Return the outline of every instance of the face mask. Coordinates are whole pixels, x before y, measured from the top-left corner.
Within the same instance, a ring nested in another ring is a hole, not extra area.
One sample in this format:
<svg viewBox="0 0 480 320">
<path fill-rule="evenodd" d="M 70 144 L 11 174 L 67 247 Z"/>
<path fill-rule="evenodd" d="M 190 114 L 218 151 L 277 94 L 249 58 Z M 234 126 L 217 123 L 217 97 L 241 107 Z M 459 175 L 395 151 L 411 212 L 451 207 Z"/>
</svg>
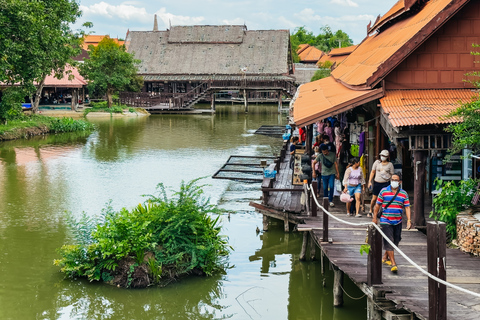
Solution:
<svg viewBox="0 0 480 320">
<path fill-rule="evenodd" d="M 381 160 L 383 161 L 386 161 L 387 159 L 387 157 L 383 156 L 381 156 Z"/>
<path fill-rule="evenodd" d="M 391 181 L 391 187 L 395 189 L 399 187 L 399 182 L 397 181 Z"/>
</svg>

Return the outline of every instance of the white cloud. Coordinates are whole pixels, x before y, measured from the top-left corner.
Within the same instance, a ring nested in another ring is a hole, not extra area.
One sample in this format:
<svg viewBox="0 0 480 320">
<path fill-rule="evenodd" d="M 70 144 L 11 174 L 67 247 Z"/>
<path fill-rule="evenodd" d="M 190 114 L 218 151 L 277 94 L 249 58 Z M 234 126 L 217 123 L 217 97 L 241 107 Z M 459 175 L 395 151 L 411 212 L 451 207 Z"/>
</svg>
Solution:
<svg viewBox="0 0 480 320">
<path fill-rule="evenodd" d="M 161 19 L 164 23 L 167 28 L 170 24 L 173 25 L 193 25 L 198 24 L 205 20 L 206 19 L 202 16 L 196 17 L 185 16 L 175 15 L 167 12 L 165 6 L 156 12 L 156 13 L 159 19 Z"/>
<path fill-rule="evenodd" d="M 356 3 L 351 0 L 331 0 L 330 4 L 331 3 L 334 4 L 338 4 L 344 6 L 354 7 L 358 7 L 358 4 Z"/>
<path fill-rule="evenodd" d="M 307 8 L 298 13 L 294 13 L 294 17 L 298 19 L 304 23 L 309 23 L 312 21 L 319 21 L 324 23 L 329 21 L 342 22 L 369 21 L 375 19 L 375 16 L 365 14 L 361 15 L 347 15 L 335 17 L 329 16 L 323 16 L 317 15 L 313 9 Z"/>
<path fill-rule="evenodd" d="M 85 6 L 81 5 L 80 8 L 85 16 L 97 15 L 102 16 L 108 18 L 112 18 L 124 20 L 136 20 L 141 21 L 145 19 L 150 19 L 151 15 L 147 13 L 145 8 L 141 8 L 126 4 L 112 5 L 102 1 L 102 2 L 94 4 L 90 6 Z"/>
<path fill-rule="evenodd" d="M 243 19 L 241 18 L 235 18 L 233 19 L 229 19 L 231 20 L 226 19 L 222 20 L 222 23 L 226 25 L 242 25 L 247 22 Z"/>
</svg>

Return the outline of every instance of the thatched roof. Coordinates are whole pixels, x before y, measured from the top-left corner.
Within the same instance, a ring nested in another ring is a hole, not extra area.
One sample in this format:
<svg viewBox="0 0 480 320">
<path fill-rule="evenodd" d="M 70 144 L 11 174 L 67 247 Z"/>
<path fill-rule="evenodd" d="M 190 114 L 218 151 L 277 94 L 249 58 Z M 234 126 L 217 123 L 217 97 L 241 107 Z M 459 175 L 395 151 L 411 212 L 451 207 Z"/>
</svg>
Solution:
<svg viewBox="0 0 480 320">
<path fill-rule="evenodd" d="M 244 75 L 243 68 L 247 76 L 258 75 L 262 76 L 269 75 L 278 76 L 290 74 L 291 64 L 289 30 L 263 30 L 247 31 L 244 26 L 175 26 L 166 31 L 130 31 L 127 36 L 126 43 L 127 51 L 135 54 L 135 58 L 142 61 L 139 67 L 139 75 L 161 76 L 165 75 L 186 77 L 186 75 L 198 76 L 203 75 Z"/>
</svg>

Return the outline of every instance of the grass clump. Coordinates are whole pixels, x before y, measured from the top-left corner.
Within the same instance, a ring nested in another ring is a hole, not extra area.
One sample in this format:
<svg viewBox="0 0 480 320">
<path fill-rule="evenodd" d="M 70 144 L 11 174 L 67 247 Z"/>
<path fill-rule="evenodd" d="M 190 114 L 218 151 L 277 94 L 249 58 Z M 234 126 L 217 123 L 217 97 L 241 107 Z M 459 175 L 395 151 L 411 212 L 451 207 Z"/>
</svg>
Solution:
<svg viewBox="0 0 480 320">
<path fill-rule="evenodd" d="M 92 102 L 90 106 L 92 107 L 90 108 L 86 108 L 84 111 L 84 116 L 91 112 L 98 112 L 117 113 L 123 113 L 123 110 L 126 109 L 130 110 L 130 108 L 126 105 L 117 105 L 113 106 L 110 108 L 108 108 L 107 101 L 102 101 L 98 102 Z"/>
<path fill-rule="evenodd" d="M 71 118 L 57 118 L 40 115 L 20 115 L 14 119 L 10 120 L 5 124 L 0 124 L 0 140 L 11 140 L 21 138 L 27 138 L 32 136 L 50 133 L 79 132 L 89 131 L 94 129 L 94 125 L 84 120 L 75 120 Z"/>
<path fill-rule="evenodd" d="M 220 235 L 219 216 L 211 217 L 221 212 L 216 206 L 209 204 L 209 200 L 202 197 L 202 186 L 197 186 L 197 179 L 187 183 L 181 182 L 180 190 L 169 199 L 163 184 L 157 185 L 158 195 L 149 195 L 145 202 L 130 210 L 124 208 L 115 213 L 110 207 L 103 211 L 99 222 L 85 216 L 78 222 L 73 222 L 77 244 L 63 246 L 58 250 L 62 258 L 53 262 L 70 278 L 85 277 L 92 281 L 102 281 L 126 288 L 140 288 L 158 284 L 162 285 L 182 276 L 191 274 L 210 275 L 223 270 L 227 265 L 226 259 L 231 249 L 225 237 Z"/>
</svg>

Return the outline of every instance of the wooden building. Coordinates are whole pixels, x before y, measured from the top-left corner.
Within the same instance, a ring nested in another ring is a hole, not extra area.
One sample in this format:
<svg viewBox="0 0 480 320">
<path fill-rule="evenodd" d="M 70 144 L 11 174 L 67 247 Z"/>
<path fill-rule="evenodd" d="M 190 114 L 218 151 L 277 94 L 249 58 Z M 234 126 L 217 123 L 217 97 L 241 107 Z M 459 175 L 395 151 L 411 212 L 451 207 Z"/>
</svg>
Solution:
<svg viewBox="0 0 480 320">
<path fill-rule="evenodd" d="M 474 97 L 478 97 L 478 93 L 467 80 L 465 74 L 480 69 L 471 53 L 473 43 L 480 43 L 480 2 L 472 0 L 400 0 L 384 15 L 368 26 L 368 35 L 345 60 L 334 69 L 330 77 L 300 86 L 291 104 L 291 116 L 296 126 L 306 126 L 311 129 L 313 124 L 328 117 L 350 112 L 356 116 L 355 122 L 364 127 L 367 162 L 369 169 L 381 149 L 395 149 L 396 156 L 393 160 L 403 172 L 404 187 L 414 189 L 414 222 L 418 227 L 425 224 L 424 202 L 432 188 L 432 180 L 437 177 L 443 180 L 457 180 L 467 178 L 471 173 L 471 164 L 457 156 L 456 163 L 442 167 L 442 160 L 451 144 L 451 135 L 444 131 L 445 126 L 454 119 L 446 121 L 442 117 L 463 102 L 469 101 Z"/>
<path fill-rule="evenodd" d="M 234 25 L 210 26 L 174 26 L 164 31 L 158 31 L 156 27 L 151 31 L 128 31 L 125 44 L 128 52 L 132 53 L 141 61 L 137 72 L 143 77 L 145 85 L 141 94 L 125 93 L 121 95 L 122 103 L 139 103 L 153 111 L 158 110 L 178 110 L 191 109 L 194 104 L 200 100 L 211 100 L 213 110 L 215 94 L 221 92 L 228 93 L 236 92 L 246 98 L 253 92 L 258 96 L 281 102 L 282 96 L 291 96 L 295 92 L 289 30 L 247 30 L 246 26 Z"/>
</svg>

